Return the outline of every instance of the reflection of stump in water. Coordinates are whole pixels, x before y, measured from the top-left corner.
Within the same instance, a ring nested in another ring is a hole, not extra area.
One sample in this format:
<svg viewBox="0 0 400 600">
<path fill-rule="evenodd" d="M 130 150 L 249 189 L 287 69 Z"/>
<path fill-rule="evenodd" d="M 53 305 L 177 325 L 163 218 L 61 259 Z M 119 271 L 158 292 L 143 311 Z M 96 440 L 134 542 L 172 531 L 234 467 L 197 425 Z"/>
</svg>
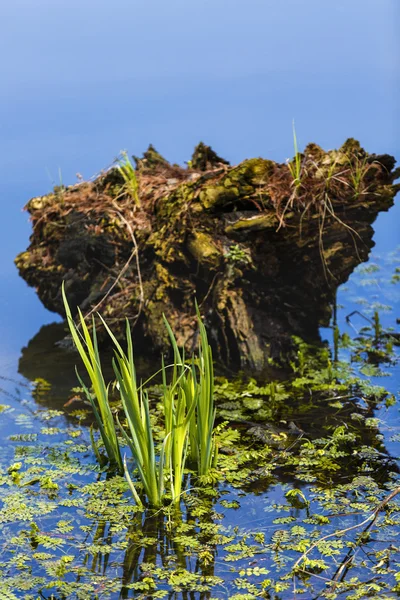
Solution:
<svg viewBox="0 0 400 600">
<path fill-rule="evenodd" d="M 247 160 L 235 167 L 230 167 L 203 145 L 199 147 L 188 169 L 172 166 L 151 148 L 138 163 L 140 207 L 131 198 L 118 170 L 111 170 L 93 182 L 76 185 L 30 201 L 27 205 L 34 227 L 30 248 L 16 258 L 16 262 L 21 274 L 29 284 L 36 286 L 39 296 L 47 308 L 63 314 L 60 287 L 64 278 L 71 307 L 79 304 L 84 312 L 98 308 L 117 332 L 123 334 L 125 316 L 135 325 L 136 347 L 152 353 L 167 348 L 168 342 L 162 316 L 166 313 L 180 344 L 191 350 L 196 341 L 195 297 L 199 302 L 217 357 L 234 367 L 265 368 L 270 358 L 285 357 L 294 335 L 310 340 L 318 340 L 318 326 L 328 324 L 335 290 L 367 256 L 373 244 L 371 224 L 380 210 L 386 210 L 392 205 L 396 187 L 392 185 L 394 160 L 388 156 L 369 155 L 352 139 L 338 151 L 325 152 L 313 143 L 304 150 L 300 179 L 294 179 L 289 166 L 258 158 Z"/>
<path fill-rule="evenodd" d="M 61 347 L 57 344 L 65 337 L 66 330 L 63 323 L 54 323 L 43 326 L 29 342 L 27 346 L 22 348 L 18 366 L 18 372 L 27 379 L 33 382 L 41 380 L 50 386 L 39 385 L 34 394 L 35 400 L 39 405 L 54 409 L 62 409 L 67 401 L 71 396 L 71 389 L 78 385 L 74 366 L 78 364 L 78 357 L 76 353 Z M 78 408 L 78 404 L 73 407 Z"/>
<path fill-rule="evenodd" d="M 79 356 L 75 349 L 62 343 L 66 334 L 65 323 L 53 323 L 42 327 L 36 335 L 31 339 L 26 347 L 22 348 L 17 371 L 24 377 L 33 382 L 38 379 L 43 379 L 51 385 L 51 395 L 52 408 L 60 407 L 65 403 L 70 395 L 71 388 L 80 386 L 75 371 L 75 365 L 80 373 L 84 372 Z M 146 378 L 159 367 L 160 359 L 156 356 L 153 365 L 139 356 L 137 362 L 138 377 L 142 374 Z M 113 356 L 111 352 L 103 352 L 103 371 L 107 380 L 113 380 L 115 376 L 111 364 Z"/>
<path fill-rule="evenodd" d="M 65 337 L 66 332 L 64 324 L 60 323 L 54 323 L 43 326 L 35 336 L 31 339 L 26 347 L 22 348 L 18 368 L 19 373 L 32 382 L 39 378 L 48 382 L 53 386 L 57 386 L 64 391 L 69 392 L 71 388 L 77 385 L 75 370 L 75 366 L 78 362 L 78 355 L 74 352 L 68 351 L 57 344 Z"/>
</svg>

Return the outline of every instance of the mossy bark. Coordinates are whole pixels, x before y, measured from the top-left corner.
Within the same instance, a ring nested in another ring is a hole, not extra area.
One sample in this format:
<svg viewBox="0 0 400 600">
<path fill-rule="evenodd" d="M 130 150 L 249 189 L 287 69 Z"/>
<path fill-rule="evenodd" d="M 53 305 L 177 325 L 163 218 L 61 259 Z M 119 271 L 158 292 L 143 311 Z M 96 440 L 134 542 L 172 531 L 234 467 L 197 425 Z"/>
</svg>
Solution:
<svg viewBox="0 0 400 600">
<path fill-rule="evenodd" d="M 60 289 L 64 279 L 70 304 L 88 312 L 96 306 L 118 334 L 123 335 L 125 316 L 134 324 L 137 348 L 152 353 L 165 350 L 169 346 L 162 315 L 167 316 L 180 344 L 190 352 L 196 342 L 195 298 L 199 304 L 213 344 L 216 357 L 233 367 L 261 370 L 273 359 L 286 360 L 293 335 L 309 340 L 318 340 L 318 326 L 328 324 L 337 286 L 346 280 L 359 262 L 366 260 L 373 243 L 372 224 L 378 212 L 391 207 L 396 190 L 393 157 L 368 155 L 355 140 L 348 140 L 341 149 L 328 152 L 311 143 L 301 156 L 302 168 L 300 183 L 296 185 L 288 165 L 259 158 L 247 160 L 232 168 L 203 144 L 185 169 L 170 164 L 151 147 L 142 159 L 137 159 L 141 206 L 136 207 L 116 169 L 104 173 L 92 183 L 81 183 L 32 200 L 27 205 L 33 225 L 30 247 L 15 259 L 22 278 L 37 289 L 39 297 L 48 309 L 64 315 Z"/>
</svg>

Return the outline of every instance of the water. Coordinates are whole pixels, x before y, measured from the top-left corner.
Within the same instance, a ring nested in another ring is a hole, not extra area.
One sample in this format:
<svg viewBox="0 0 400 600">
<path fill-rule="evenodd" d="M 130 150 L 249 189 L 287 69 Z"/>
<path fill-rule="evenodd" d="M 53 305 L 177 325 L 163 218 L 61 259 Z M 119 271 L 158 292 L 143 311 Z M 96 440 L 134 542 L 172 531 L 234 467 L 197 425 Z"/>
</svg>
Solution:
<svg viewBox="0 0 400 600">
<path fill-rule="evenodd" d="M 372 0 L 337 1 L 329 7 L 313 0 L 302 3 L 290 0 L 277 3 L 253 0 L 246 3 L 217 1 L 192 4 L 174 0 L 167 3 L 93 2 L 79 3 L 74 0 L 62 6 L 46 0 L 20 0 L 0 6 L 1 41 L 4 59 L 1 69 L 3 88 L 8 91 L 0 99 L 2 129 L 0 195 L 2 215 L 0 273 L 0 404 L 10 405 L 0 418 L 0 437 L 3 465 L 13 460 L 14 447 L 8 435 L 37 433 L 43 426 L 47 408 L 62 409 L 76 380 L 73 371 L 75 357 L 54 348 L 53 341 L 63 334 L 60 325 L 42 328 L 61 319 L 43 308 L 33 291 L 19 278 L 13 263 L 14 256 L 27 247 L 31 228 L 21 208 L 30 197 L 47 192 L 54 184 L 75 182 L 77 171 L 87 178 L 108 165 L 123 147 L 139 155 L 151 141 L 172 163 L 188 160 L 195 144 L 202 138 L 233 163 L 257 155 L 282 161 L 293 153 L 291 131 L 294 117 L 300 146 L 312 140 L 327 148 L 340 146 L 347 136 L 356 137 L 371 152 L 386 152 L 400 157 L 399 126 L 396 111 L 399 101 L 396 22 L 399 8 L 395 1 L 383 0 L 378 9 Z M 380 267 L 367 278 L 360 267 L 338 292 L 338 323 L 341 331 L 355 332 L 344 317 L 356 309 L 371 317 L 378 302 L 383 328 L 393 327 L 400 314 L 399 286 L 388 282 L 400 255 L 392 256 L 400 244 L 398 200 L 395 207 L 378 217 L 375 227 L 375 244 L 369 263 Z M 277 527 L 265 515 L 273 512 L 272 504 L 282 502 L 282 485 L 266 486 L 240 499 L 248 520 L 241 522 L 243 528 L 263 524 L 265 534 Z M 399 412 L 397 406 L 379 409 L 384 446 L 395 459 L 398 455 Z M 62 445 L 76 425 L 60 414 L 50 422 L 61 429 L 53 439 Z M 383 384 L 398 396 L 399 364 L 387 368 L 392 375 Z M 52 391 L 32 394 L 32 381 L 39 377 L 52 382 Z M 216 571 L 227 581 L 235 578 L 226 567 L 231 563 L 217 562 Z M 234 529 L 240 511 L 227 513 L 223 527 Z M 73 476 L 79 484 L 93 476 L 90 467 L 87 474 Z M 115 579 L 121 578 L 120 555 L 115 559 Z M 351 322 L 357 330 L 365 324 L 359 314 Z M 237 491 L 227 488 L 227 499 L 237 499 Z M 77 439 L 88 440 L 86 427 Z M 93 525 L 94 521 L 82 516 L 82 524 Z M 74 518 L 77 513 L 66 507 L 65 512 Z M 221 584 L 218 597 L 227 597 Z M 331 330 L 321 333 L 331 341 Z M 42 417 L 34 416 L 39 407 Z M 90 457 L 82 457 L 90 465 Z"/>
</svg>

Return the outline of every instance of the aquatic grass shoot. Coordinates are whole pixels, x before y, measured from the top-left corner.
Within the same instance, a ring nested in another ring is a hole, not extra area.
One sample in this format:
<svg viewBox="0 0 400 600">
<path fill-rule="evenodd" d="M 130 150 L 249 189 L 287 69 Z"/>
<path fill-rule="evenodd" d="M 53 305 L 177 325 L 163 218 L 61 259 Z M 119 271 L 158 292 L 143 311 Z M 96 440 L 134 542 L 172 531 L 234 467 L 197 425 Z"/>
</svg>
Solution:
<svg viewBox="0 0 400 600">
<path fill-rule="evenodd" d="M 163 459 L 157 464 L 155 453 L 155 444 L 151 422 L 148 395 L 141 385 L 138 386 L 134 361 L 132 337 L 128 321 L 126 327 L 127 355 L 124 351 L 105 321 L 101 319 L 114 345 L 115 356 L 113 360 L 113 367 L 122 404 L 128 427 L 128 433 L 122 426 L 117 416 L 116 418 L 121 432 L 132 453 L 145 493 L 151 505 L 155 507 L 161 507 L 163 491 Z M 133 484 L 131 480 L 127 478 L 131 488 Z M 126 462 L 123 469 L 127 475 Z M 136 500 L 139 495 L 134 493 Z"/>
<path fill-rule="evenodd" d="M 198 306 L 197 311 L 200 333 L 199 358 L 199 384 L 195 386 L 198 390 L 199 397 L 197 403 L 197 418 L 193 422 L 193 436 L 196 432 L 197 442 L 196 446 L 199 451 L 198 464 L 198 471 L 200 475 L 207 475 L 212 466 L 216 462 L 217 456 L 217 450 L 212 433 L 215 421 L 216 411 L 214 404 L 214 376 L 212 354 L 211 348 L 208 343 L 207 333 L 204 325 L 201 320 Z M 193 378 L 197 375 L 193 368 Z"/>
<path fill-rule="evenodd" d="M 168 385 L 167 380 L 167 369 L 163 362 L 162 372 L 163 388 L 163 404 L 165 420 L 165 434 L 163 448 L 166 472 L 168 473 L 170 492 L 174 503 L 179 502 L 182 492 L 182 486 L 184 470 L 187 456 L 188 442 L 188 430 L 190 418 L 195 407 L 187 404 L 185 394 L 182 385 L 182 380 L 185 374 L 186 366 L 182 363 L 177 363 L 174 358 L 173 373 L 172 381 Z"/>
<path fill-rule="evenodd" d="M 88 389 L 77 372 L 77 376 L 86 395 L 91 404 L 108 457 L 111 463 L 118 466 L 119 470 L 123 472 L 123 464 L 114 420 L 109 402 L 109 384 L 106 385 L 103 375 L 98 347 L 94 317 L 92 317 L 92 339 L 81 311 L 78 308 L 78 314 L 81 331 L 74 321 L 66 297 L 64 283 L 62 284 L 62 295 L 68 324 L 72 337 L 74 343 L 80 355 L 89 376 L 93 390 L 93 395 Z"/>
<path fill-rule="evenodd" d="M 87 326 L 79 310 L 79 318 L 83 336 L 72 318 L 63 286 L 63 296 L 68 322 L 74 342 L 89 374 L 96 400 L 80 378 L 80 382 L 92 405 L 101 436 L 110 462 L 115 463 L 125 475 L 136 502 L 141 505 L 142 501 L 128 470 L 125 458 L 121 459 L 121 448 L 116 432 L 116 424 L 132 454 L 145 495 L 151 507 L 161 507 L 166 495 L 170 495 L 174 504 L 179 504 L 182 494 L 182 487 L 187 456 L 190 457 L 191 466 L 198 476 L 206 476 L 217 461 L 217 450 L 213 434 L 215 419 L 213 361 L 206 331 L 197 307 L 197 313 L 200 330 L 199 357 L 192 357 L 190 364 L 185 363 L 184 353 L 180 351 L 170 325 L 164 316 L 164 321 L 171 341 L 174 357 L 172 365 L 162 364 L 162 402 L 164 421 L 164 438 L 160 449 L 154 437 L 148 395 L 142 384 L 138 385 L 134 361 L 132 336 L 128 320 L 126 326 L 127 354 L 123 349 L 104 319 L 100 318 L 114 346 L 113 367 L 127 428 L 125 429 L 118 416 L 113 417 L 108 400 L 108 389 L 102 376 L 94 319 L 92 323 L 93 331 L 91 339 Z M 99 460 L 99 453 L 95 445 L 96 456 Z"/>
<path fill-rule="evenodd" d="M 197 358 L 193 357 L 189 368 L 180 352 L 171 328 L 164 316 L 164 320 L 170 339 L 174 354 L 174 369 L 172 381 L 172 388 L 176 394 L 181 394 L 184 399 L 186 408 L 184 421 L 181 426 L 188 427 L 189 449 L 189 460 L 200 476 L 207 475 L 209 471 L 216 462 L 217 458 L 217 450 L 213 434 L 216 412 L 214 404 L 214 377 L 212 351 L 208 341 L 207 334 L 196 303 L 196 308 L 200 334 L 199 353 Z M 164 386 L 164 393 L 167 393 L 165 382 L 165 368 L 163 372 Z M 176 368 L 178 364 L 180 369 L 179 376 Z"/>
</svg>

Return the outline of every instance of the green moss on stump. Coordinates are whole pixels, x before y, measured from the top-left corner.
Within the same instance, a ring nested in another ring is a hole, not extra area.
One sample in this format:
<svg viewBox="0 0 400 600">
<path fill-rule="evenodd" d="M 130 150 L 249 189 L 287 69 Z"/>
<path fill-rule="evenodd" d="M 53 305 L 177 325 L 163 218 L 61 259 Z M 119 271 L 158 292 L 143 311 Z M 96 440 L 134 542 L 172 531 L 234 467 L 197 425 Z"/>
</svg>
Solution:
<svg viewBox="0 0 400 600">
<path fill-rule="evenodd" d="M 35 288 L 47 308 L 62 314 L 61 284 L 64 279 L 71 308 L 80 305 L 85 314 L 97 305 L 101 312 L 112 319 L 113 330 L 123 337 L 126 317 L 136 326 L 135 340 L 144 340 L 144 351 L 157 352 L 168 347 L 163 320 L 165 313 L 180 343 L 190 352 L 196 341 L 195 298 L 200 303 L 216 357 L 234 366 L 262 370 L 273 359 L 280 361 L 291 351 L 293 334 L 306 339 L 318 339 L 320 325 L 327 322 L 337 286 L 346 280 L 357 264 L 368 257 L 373 231 L 371 225 L 379 211 L 391 207 L 397 188 L 394 184 L 394 158 L 369 154 L 354 140 L 349 140 L 340 149 L 327 152 L 315 144 L 308 145 L 303 152 L 300 185 L 295 187 L 289 166 L 261 158 L 252 158 L 232 167 L 203 144 L 188 169 L 169 164 L 152 146 L 138 162 L 140 206 L 135 206 L 116 170 L 112 168 L 92 182 L 78 184 L 30 201 L 27 205 L 34 226 L 29 249 L 17 257 L 16 264 L 23 278 Z M 364 176 L 355 192 L 352 177 L 358 168 Z M 136 256 L 132 233 L 139 251 Z"/>
</svg>

